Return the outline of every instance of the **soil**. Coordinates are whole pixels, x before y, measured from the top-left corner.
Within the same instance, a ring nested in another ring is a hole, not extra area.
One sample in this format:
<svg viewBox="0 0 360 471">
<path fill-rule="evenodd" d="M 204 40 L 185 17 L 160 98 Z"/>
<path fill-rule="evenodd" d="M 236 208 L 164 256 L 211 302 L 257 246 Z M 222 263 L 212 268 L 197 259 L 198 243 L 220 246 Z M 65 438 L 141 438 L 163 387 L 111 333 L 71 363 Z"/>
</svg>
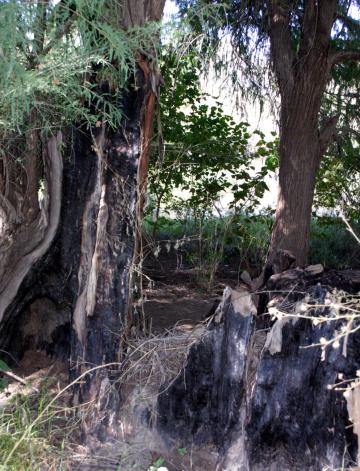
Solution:
<svg viewBox="0 0 360 471">
<path fill-rule="evenodd" d="M 153 262 L 145 267 L 144 312 L 147 325 L 150 333 L 158 334 L 176 326 L 181 330 L 191 330 L 208 316 L 217 300 L 221 298 L 223 290 L 227 286 L 236 287 L 239 282 L 239 272 L 224 266 L 210 287 L 208 280 L 201 275 L 195 267 L 177 268 L 173 260 L 169 257 L 158 262 Z"/>
<path fill-rule="evenodd" d="M 144 312 L 148 329 L 147 336 L 162 345 L 169 343 L 169 352 L 176 352 L 179 347 L 177 342 L 191 343 L 203 328 L 204 321 L 217 304 L 226 285 L 234 287 L 238 284 L 238 273 L 225 267 L 210 289 L 207 280 L 200 277 L 198 271 L 191 267 L 178 268 L 173 260 L 169 259 L 158 263 L 152 263 L 145 269 L 144 298 Z M 124 397 L 129 415 L 130 433 L 124 432 L 124 438 L 114 443 L 104 443 L 97 448 L 77 446 L 73 466 L 73 470 L 82 471 L 101 469 L 126 471 L 132 469 L 150 470 L 153 464 L 160 463 L 170 471 L 198 471 L 215 469 L 217 458 L 217 451 L 209 447 L 194 449 L 184 447 L 179 443 L 169 448 L 158 435 L 143 422 L 143 414 L 137 411 L 149 410 L 144 405 L 154 406 L 162 379 L 148 377 L 143 388 L 138 381 L 135 387 L 131 382 L 123 388 Z M 0 407 L 5 407 L 16 394 L 36 394 L 44 383 L 48 384 L 49 376 L 54 379 L 52 384 L 57 392 L 67 384 L 68 377 L 66 364 L 43 351 L 31 349 L 26 352 L 13 370 L 15 374 L 26 381 L 26 386 L 16 381 L 11 381 L 7 389 L 0 396 Z M 172 353 L 157 351 L 155 356 L 165 355 L 167 359 L 160 359 L 161 367 L 166 369 Z M 181 370 L 182 361 L 174 367 Z M 147 356 L 147 363 L 151 362 Z"/>
<path fill-rule="evenodd" d="M 180 330 L 189 330 L 202 321 L 208 314 L 217 298 L 216 293 L 207 293 L 191 286 L 168 284 L 163 284 L 162 286 L 146 289 L 146 300 L 144 304 L 144 310 L 150 332 L 156 334 L 168 330 L 176 325 Z"/>
</svg>

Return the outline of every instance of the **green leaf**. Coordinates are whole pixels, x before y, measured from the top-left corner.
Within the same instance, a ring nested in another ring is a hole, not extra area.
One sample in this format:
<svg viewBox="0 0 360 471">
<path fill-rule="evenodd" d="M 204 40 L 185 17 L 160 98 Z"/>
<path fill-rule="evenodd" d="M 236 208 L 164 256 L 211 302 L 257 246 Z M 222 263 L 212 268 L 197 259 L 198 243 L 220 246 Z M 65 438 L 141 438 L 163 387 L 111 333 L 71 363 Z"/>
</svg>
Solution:
<svg viewBox="0 0 360 471">
<path fill-rule="evenodd" d="M 11 371 L 11 369 L 4 361 L 0 359 L 0 373 L 3 372 Z"/>
<path fill-rule="evenodd" d="M 0 391 L 5 389 L 6 388 L 8 384 L 8 380 L 4 378 L 0 378 Z"/>
<path fill-rule="evenodd" d="M 165 462 L 164 458 L 158 458 L 153 464 L 154 467 L 157 468 L 161 467 Z"/>
<path fill-rule="evenodd" d="M 178 448 L 177 450 L 180 456 L 183 457 L 187 454 L 187 448 L 185 447 L 181 448 Z"/>
</svg>

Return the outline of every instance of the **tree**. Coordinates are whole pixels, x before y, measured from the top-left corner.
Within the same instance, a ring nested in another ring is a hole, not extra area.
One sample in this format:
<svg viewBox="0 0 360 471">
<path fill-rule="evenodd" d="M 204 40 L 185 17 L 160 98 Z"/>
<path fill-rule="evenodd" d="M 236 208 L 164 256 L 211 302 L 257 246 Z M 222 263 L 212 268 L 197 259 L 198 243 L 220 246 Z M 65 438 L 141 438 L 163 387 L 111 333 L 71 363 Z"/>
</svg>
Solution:
<svg viewBox="0 0 360 471">
<path fill-rule="evenodd" d="M 253 91 L 261 90 L 263 77 L 256 75 L 256 67 L 269 51 L 273 70 L 275 76 L 280 97 L 280 148 L 279 189 L 275 221 L 269 255 L 269 265 L 279 249 L 291 250 L 299 265 L 306 265 L 308 250 L 311 213 L 316 177 L 323 156 L 335 135 L 338 118 L 338 114 L 322 117 L 320 113 L 326 89 L 330 82 L 332 72 L 343 67 L 346 62 L 360 60 L 359 37 L 359 24 L 354 15 L 359 6 L 357 1 L 348 2 L 332 0 L 287 2 L 280 0 L 271 0 L 265 2 L 234 1 L 224 2 L 227 9 L 226 20 L 232 35 L 234 47 L 243 59 Z M 184 14 L 189 6 L 221 2 L 187 0 L 180 0 L 179 4 Z M 215 34 L 211 41 L 218 41 L 219 34 Z M 264 54 L 257 52 L 261 46 Z"/>
<path fill-rule="evenodd" d="M 0 171 L 1 260 L 0 277 L 0 340 L 2 348 L 20 356 L 26 348 L 44 348 L 70 358 L 70 371 L 73 379 L 92 367 L 120 361 L 125 338 L 132 326 L 131 299 L 134 288 L 133 274 L 138 236 L 138 221 L 147 168 L 152 119 L 159 80 L 154 52 L 160 35 L 156 23 L 161 18 L 165 0 L 106 1 L 74 0 L 20 2 L 0 1 L 1 68 L 0 129 L 2 143 Z M 104 419 L 102 396 L 109 386 L 111 377 L 106 369 L 99 369 L 87 375 L 77 387 L 76 399 L 94 401 L 90 421 L 95 432 L 109 424 Z M 111 397 L 116 405 L 117 395 L 115 390 Z M 29 322 L 34 326 L 29 335 Z"/>
<path fill-rule="evenodd" d="M 325 208 L 335 213 L 341 208 L 351 219 L 358 220 L 360 212 L 359 200 L 360 162 L 359 155 L 360 135 L 358 131 L 358 122 L 360 71 L 359 62 L 348 62 L 332 70 L 332 80 L 325 93 L 322 108 L 322 115 L 338 114 L 339 118 L 334 140 L 327 150 L 322 160 L 317 179 L 315 198 L 315 206 Z"/>
</svg>

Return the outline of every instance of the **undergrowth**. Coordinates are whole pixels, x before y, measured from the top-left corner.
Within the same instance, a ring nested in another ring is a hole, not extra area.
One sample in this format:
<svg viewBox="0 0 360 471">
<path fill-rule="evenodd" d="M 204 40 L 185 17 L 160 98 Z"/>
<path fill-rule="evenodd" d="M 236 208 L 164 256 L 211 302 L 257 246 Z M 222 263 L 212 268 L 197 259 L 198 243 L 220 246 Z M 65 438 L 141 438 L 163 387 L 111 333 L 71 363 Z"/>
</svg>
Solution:
<svg viewBox="0 0 360 471">
<path fill-rule="evenodd" d="M 53 394 L 45 381 L 38 393 L 30 395 L 16 395 L 7 406 L 0 408 L 0 464 L 0 471 L 36 471 L 40 470 L 55 471 L 67 471 L 72 469 L 68 459 L 67 448 L 70 436 L 76 427 L 75 419 L 67 407 L 58 403 L 51 404 Z"/>
<path fill-rule="evenodd" d="M 15 395 L 12 382 L 5 390 L 14 397 L 5 400 L 4 390 L 0 395 L 0 471 L 72 471 L 84 465 L 90 468 L 123 471 L 133 469 L 153 470 L 156 463 L 152 459 L 149 437 L 145 435 L 143 426 L 132 435 L 121 436 L 104 444 L 104 449 L 101 453 L 90 448 L 80 440 L 83 422 L 92 411 L 93 405 L 91 401 L 75 407 L 69 406 L 72 395 L 72 386 L 86 375 L 103 368 L 115 367 L 117 372 L 113 379 L 118 388 L 123 388 L 123 402 L 119 427 L 123 434 L 127 428 L 137 427 L 135 409 L 149 407 L 152 412 L 152 421 L 156 420 L 155 406 L 161 384 L 172 384 L 181 372 L 191 346 L 205 334 L 203 326 L 191 333 L 179 331 L 175 326 L 173 330 L 157 335 L 129 339 L 125 360 L 119 369 L 119 363 L 111 363 L 94 367 L 86 371 L 70 384 L 60 384 L 57 377 L 39 378 L 31 382 L 30 377 L 25 378 L 27 386 L 19 386 L 19 394 Z M 66 373 L 60 382 L 66 382 Z M 145 428 L 146 433 L 153 433 Z"/>
<path fill-rule="evenodd" d="M 152 223 L 150 219 L 144 221 L 143 231 L 155 255 L 170 253 L 172 249 L 182 253 L 184 263 L 191 267 L 197 267 L 205 278 L 210 276 L 215 264 L 217 268 L 221 267 L 248 271 L 253 275 L 260 272 L 266 259 L 273 222 L 273 216 L 266 214 L 228 216 L 222 217 L 210 215 L 201 220 L 190 215 L 180 218 L 161 216 L 157 222 L 157 236 L 155 241 L 150 238 Z M 321 263 L 327 269 L 359 268 L 360 252 L 360 247 L 349 232 L 341 219 L 333 217 L 317 217 L 312 220 L 311 230 L 309 264 Z M 360 230 L 360 225 L 358 221 L 350 221 L 356 232 Z"/>
</svg>

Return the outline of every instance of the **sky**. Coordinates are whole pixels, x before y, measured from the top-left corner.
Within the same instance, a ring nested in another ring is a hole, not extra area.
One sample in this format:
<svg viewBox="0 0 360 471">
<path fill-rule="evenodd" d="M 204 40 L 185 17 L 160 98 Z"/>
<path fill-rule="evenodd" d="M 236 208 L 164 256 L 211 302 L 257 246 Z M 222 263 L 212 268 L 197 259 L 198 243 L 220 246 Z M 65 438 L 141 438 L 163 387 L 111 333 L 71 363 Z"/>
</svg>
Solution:
<svg viewBox="0 0 360 471">
<path fill-rule="evenodd" d="M 172 0 L 167 0 L 165 4 L 164 14 L 164 18 L 166 19 L 170 16 L 177 13 L 178 11 L 178 9 L 175 2 Z"/>
</svg>

